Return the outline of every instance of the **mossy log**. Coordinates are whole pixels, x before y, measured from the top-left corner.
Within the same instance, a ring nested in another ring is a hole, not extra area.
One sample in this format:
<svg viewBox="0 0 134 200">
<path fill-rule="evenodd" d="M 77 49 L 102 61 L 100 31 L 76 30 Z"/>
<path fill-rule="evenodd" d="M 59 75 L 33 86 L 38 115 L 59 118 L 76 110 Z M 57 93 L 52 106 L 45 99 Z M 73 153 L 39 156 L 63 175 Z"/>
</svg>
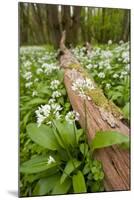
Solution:
<svg viewBox="0 0 134 200">
<path fill-rule="evenodd" d="M 78 79 L 85 79 L 88 75 L 81 66 L 78 61 L 71 52 L 71 51 L 66 48 L 64 43 L 65 41 L 65 31 L 61 40 L 60 47 L 62 54 L 60 58 L 60 64 L 64 69 L 64 81 L 67 92 L 72 106 L 74 110 L 78 112 L 80 116 L 79 122 L 82 128 L 85 128 L 85 116 L 87 120 L 87 136 L 90 143 L 94 137 L 97 131 L 103 130 L 103 131 L 107 130 L 111 130 L 115 131 L 115 130 L 123 134 L 129 135 L 130 130 L 122 121 L 122 115 L 120 109 L 113 103 L 107 100 L 102 91 L 98 89 L 91 77 L 90 77 L 92 81 L 95 86 L 95 90 L 89 90 L 86 95 L 90 99 L 81 97 L 78 93 L 72 89 L 72 84 Z M 96 159 L 100 160 L 102 163 L 105 176 L 104 181 L 104 186 L 106 191 L 113 191 L 130 190 L 130 153 L 128 150 L 124 150 L 116 145 L 112 145 L 114 146 L 101 149 L 96 151 L 95 155 Z M 86 107 L 86 117 L 85 114 L 85 105 Z"/>
</svg>

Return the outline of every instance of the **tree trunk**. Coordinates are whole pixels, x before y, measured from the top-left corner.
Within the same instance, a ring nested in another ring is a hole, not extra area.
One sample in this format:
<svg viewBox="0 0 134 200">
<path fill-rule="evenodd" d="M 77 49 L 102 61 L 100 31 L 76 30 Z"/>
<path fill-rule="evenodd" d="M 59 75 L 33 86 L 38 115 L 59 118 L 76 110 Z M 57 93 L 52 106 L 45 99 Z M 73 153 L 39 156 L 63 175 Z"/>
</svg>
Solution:
<svg viewBox="0 0 134 200">
<path fill-rule="evenodd" d="M 59 22 L 58 15 L 58 6 L 56 5 L 46 5 L 47 11 L 47 25 L 49 30 L 50 40 L 52 44 L 53 44 L 55 48 L 58 48 L 59 47 L 60 39 L 61 35 Z"/>
<path fill-rule="evenodd" d="M 123 24 L 122 27 L 122 37 L 125 42 L 129 40 L 130 25 L 130 11 L 128 10 L 124 10 Z"/>
<path fill-rule="evenodd" d="M 68 47 L 70 43 L 71 45 L 72 41 L 71 34 L 72 34 L 71 27 L 72 29 L 71 24 L 71 17 L 70 6 L 62 6 L 62 31 L 65 30 L 66 30 L 66 32 L 67 38 L 66 43 Z"/>
<path fill-rule="evenodd" d="M 73 44 L 76 45 L 76 43 L 80 42 L 79 41 L 79 37 L 80 23 L 80 19 L 81 7 L 79 6 L 75 6 L 74 8 L 73 6 L 73 10 L 72 25 L 72 32 Z"/>
<path fill-rule="evenodd" d="M 73 108 L 76 111 L 81 115 L 79 121 L 82 128 L 85 128 L 85 117 L 87 118 L 87 136 L 90 143 L 94 137 L 97 131 L 104 130 L 111 130 L 121 132 L 122 134 L 129 135 L 129 128 L 125 125 L 124 125 L 120 119 L 121 117 L 117 107 L 112 103 L 113 108 L 117 111 L 115 115 L 114 111 L 110 108 L 111 104 L 106 98 L 103 93 L 96 89 L 96 95 L 98 95 L 98 101 L 102 99 L 109 105 L 106 110 L 103 106 L 97 104 L 93 95 L 89 95 L 90 100 L 87 99 L 85 100 L 81 97 L 74 91 L 72 89 L 72 83 L 79 78 L 84 79 L 88 76 L 80 65 L 80 64 L 77 60 L 65 46 L 64 44 L 65 38 L 65 34 L 64 32 L 61 42 L 60 47 L 63 53 L 60 59 L 60 64 L 65 70 L 64 77 L 64 81 L 70 101 Z M 123 150 L 116 145 L 98 150 L 95 152 L 95 157 L 102 162 L 105 176 L 104 183 L 105 189 L 106 191 L 129 190 L 130 188 L 130 162 L 129 153 L 127 150 Z M 86 113 L 86 117 L 84 111 L 85 109 L 84 104 L 85 102 L 87 112 Z M 113 125 L 111 122 L 114 122 L 114 127 Z M 106 114 L 106 118 L 103 116 Z"/>
</svg>

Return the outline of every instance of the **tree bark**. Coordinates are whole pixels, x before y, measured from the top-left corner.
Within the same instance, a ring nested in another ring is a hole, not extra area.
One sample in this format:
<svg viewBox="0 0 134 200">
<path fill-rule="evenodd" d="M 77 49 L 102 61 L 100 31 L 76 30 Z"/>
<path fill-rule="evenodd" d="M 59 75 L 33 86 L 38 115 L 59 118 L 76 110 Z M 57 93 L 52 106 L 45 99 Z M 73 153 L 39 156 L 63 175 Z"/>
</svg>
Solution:
<svg viewBox="0 0 134 200">
<path fill-rule="evenodd" d="M 103 111 L 101 110 L 101 106 L 96 105 L 93 99 L 89 100 L 87 99 L 85 100 L 81 97 L 74 91 L 72 89 L 72 84 L 77 78 L 84 79 L 86 75 L 83 69 L 80 64 L 77 60 L 65 46 L 64 42 L 65 40 L 65 32 L 64 36 L 61 41 L 60 48 L 64 54 L 61 56 L 60 61 L 61 67 L 65 68 L 64 77 L 64 81 L 70 101 L 73 108 L 76 111 L 81 115 L 79 121 L 82 128 L 85 128 L 85 118 L 87 118 L 87 136 L 90 143 L 95 136 L 96 132 L 102 130 L 111 130 L 121 132 L 122 134 L 129 135 L 129 128 L 123 124 L 121 120 L 113 115 L 110 111 L 106 110 L 108 117 L 113 117 L 115 124 L 114 128 L 109 122 L 109 121 L 103 118 Z M 102 162 L 105 176 L 104 183 L 105 189 L 106 191 L 129 190 L 130 188 L 130 164 L 129 151 L 121 149 L 116 144 L 114 146 L 97 150 L 95 154 L 96 159 L 100 160 Z M 84 102 L 85 101 L 87 111 L 85 116 L 85 111 Z M 98 98 L 102 98 L 100 93 Z M 104 95 L 102 94 L 104 98 L 108 101 Z"/>
<path fill-rule="evenodd" d="M 59 22 L 58 15 L 58 6 L 56 5 L 46 5 L 47 11 L 47 24 L 49 31 L 50 38 L 50 42 L 54 45 L 55 48 L 58 48 L 59 46 L 61 35 Z"/>
</svg>

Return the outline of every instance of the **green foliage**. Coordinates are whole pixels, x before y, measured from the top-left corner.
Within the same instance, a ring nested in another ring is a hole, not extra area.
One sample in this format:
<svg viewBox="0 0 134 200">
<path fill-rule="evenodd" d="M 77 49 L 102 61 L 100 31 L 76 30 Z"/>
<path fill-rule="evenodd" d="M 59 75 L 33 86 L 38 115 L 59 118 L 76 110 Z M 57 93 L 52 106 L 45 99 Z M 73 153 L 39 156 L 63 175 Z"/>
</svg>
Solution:
<svg viewBox="0 0 134 200">
<path fill-rule="evenodd" d="M 27 128 L 27 132 L 30 138 L 36 143 L 40 145 L 46 149 L 55 150 L 59 149 L 59 146 L 55 137 L 53 133 L 52 129 L 47 126 L 43 124 L 39 127 L 35 124 L 31 123 L 32 124 L 28 124 Z"/>
<path fill-rule="evenodd" d="M 82 193 L 87 192 L 87 190 L 85 180 L 83 175 L 81 171 L 78 171 L 76 175 L 73 175 L 73 188 L 75 193 Z"/>
<path fill-rule="evenodd" d="M 123 108 L 123 112 L 126 119 L 130 120 L 130 113 L 129 115 L 130 109 L 130 103 L 128 101 Z"/>
<path fill-rule="evenodd" d="M 71 159 L 73 160 L 69 160 L 66 165 L 60 180 L 61 185 L 70 174 L 71 173 L 78 167 L 80 166 L 81 162 L 75 159 Z"/>
<path fill-rule="evenodd" d="M 71 184 L 71 180 L 69 178 L 67 179 L 62 183 L 58 180 L 58 181 L 53 189 L 52 194 L 66 194 L 70 188 Z"/>
<path fill-rule="evenodd" d="M 56 166 L 59 164 L 58 162 L 49 164 L 48 163 L 49 156 L 47 155 L 45 156 L 37 156 L 23 163 L 20 168 L 20 172 L 29 174 L 41 172 L 47 170 Z"/>
<path fill-rule="evenodd" d="M 55 174 L 57 175 L 53 175 L 43 179 L 40 179 L 37 183 L 33 191 L 33 195 L 43 195 L 48 194 L 51 190 L 52 192 L 52 190 L 57 183 L 58 180 L 60 176 L 59 174 Z"/>
<path fill-rule="evenodd" d="M 74 121 L 67 120 L 66 115 L 72 110 L 63 81 L 64 71 L 59 68 L 56 59 L 56 52 L 50 48 L 45 46 L 46 47 L 22 47 L 20 53 L 20 166 L 20 195 L 25 197 L 26 196 L 47 195 L 73 193 L 88 192 L 93 192 L 104 191 L 103 181 L 104 175 L 102 164 L 93 158 L 92 151 L 96 149 L 118 144 L 123 148 L 129 147 L 129 138 L 118 133 L 97 133 L 96 136 L 91 145 L 89 145 L 87 140 L 84 135 L 86 133 L 81 129 L 79 124 Z M 129 79 L 128 75 L 124 75 L 125 77 L 118 83 L 117 79 L 112 78 L 114 71 L 121 73 L 122 69 L 121 68 L 123 61 L 117 65 L 117 58 L 120 57 L 124 51 L 125 43 L 123 49 L 116 58 L 115 45 L 107 47 L 105 46 L 100 47 L 103 51 L 89 59 L 82 53 L 83 49 L 82 48 L 79 57 L 86 68 L 86 66 L 89 62 L 93 65 L 102 61 L 101 54 L 105 49 L 110 50 L 114 55 L 111 62 L 113 69 L 105 74 L 106 76 L 104 80 L 96 75 L 103 69 L 90 69 L 96 81 L 102 88 L 107 96 L 123 109 L 124 115 L 128 120 L 129 114 Z M 111 80 L 113 84 L 111 88 L 107 90 L 106 85 Z M 60 96 L 54 96 L 54 92 L 60 93 Z M 55 80 L 59 82 L 57 86 Z M 103 71 L 107 71 L 104 67 Z M 41 121 L 40 115 L 43 119 Z"/>
<path fill-rule="evenodd" d="M 125 43 L 122 40 L 120 44 L 118 44 L 98 45 L 93 48 L 91 53 L 88 56 L 85 52 L 85 48 L 83 47 L 76 47 L 74 50 L 75 55 L 79 60 L 80 62 L 85 68 L 91 77 L 92 76 L 97 84 L 103 91 L 105 95 L 108 99 L 112 101 L 119 107 L 120 107 L 124 114 L 124 118 L 129 120 L 129 106 L 128 102 L 130 101 L 130 51 L 130 46 L 129 42 Z M 126 104 L 127 104 L 126 108 L 124 113 L 124 108 Z M 127 108 L 127 112 L 126 114 L 126 110 Z"/>
<path fill-rule="evenodd" d="M 96 149 L 107 147 L 114 145 L 125 143 L 127 143 L 128 145 L 129 141 L 129 136 L 125 135 L 115 131 L 98 131 L 95 136 L 93 140 L 92 139 L 91 147 L 92 151 Z"/>
</svg>

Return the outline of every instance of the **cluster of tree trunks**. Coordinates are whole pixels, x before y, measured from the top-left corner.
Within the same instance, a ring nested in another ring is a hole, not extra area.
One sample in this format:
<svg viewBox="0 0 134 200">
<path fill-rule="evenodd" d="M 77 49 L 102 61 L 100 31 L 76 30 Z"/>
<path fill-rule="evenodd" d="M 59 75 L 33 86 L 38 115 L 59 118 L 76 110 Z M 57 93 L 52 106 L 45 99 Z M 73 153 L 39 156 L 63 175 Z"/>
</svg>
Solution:
<svg viewBox="0 0 134 200">
<path fill-rule="evenodd" d="M 117 42 L 121 39 L 125 41 L 129 40 L 130 26 L 130 11 L 128 10 L 119 9 L 99 8 L 95 8 L 76 6 L 54 5 L 43 4 L 35 3 L 19 3 L 20 23 L 20 44 L 23 45 L 50 44 L 54 45 L 54 47 L 58 48 L 62 31 L 66 29 L 67 38 L 67 42 L 68 47 L 71 44 L 75 45 L 78 43 L 82 43 L 86 41 L 92 42 L 96 41 L 97 42 L 106 42 L 110 39 Z"/>
<path fill-rule="evenodd" d="M 124 124 L 123 124 L 121 120 L 115 118 L 116 122 L 119 125 L 115 127 L 112 127 L 103 119 L 98 106 L 92 101 L 94 100 L 85 100 L 81 97 L 74 91 L 72 89 L 72 82 L 73 82 L 78 78 L 79 78 L 83 79 L 83 75 L 81 72 L 80 68 L 80 64 L 70 51 L 67 49 L 64 43 L 65 39 L 65 31 L 61 40 L 60 48 L 63 53 L 60 59 L 61 68 L 62 66 L 64 69 L 64 81 L 70 101 L 73 108 L 76 111 L 80 114 L 80 118 L 79 120 L 81 127 L 85 128 L 85 115 L 84 100 L 85 102 L 86 108 L 87 130 L 87 136 L 89 140 L 90 143 L 98 130 L 115 130 L 122 133 L 123 134 L 129 135 L 129 128 Z M 114 146 L 97 150 L 95 154 L 95 157 L 102 162 L 105 175 L 104 184 L 106 192 L 107 191 L 129 190 L 130 188 L 130 157 L 129 153 L 131 153 L 127 150 L 124 150 L 120 148 L 116 145 L 114 145 Z M 70 66 L 75 66 L 75 65 L 79 66 L 79 70 L 75 69 L 71 69 Z"/>
</svg>

